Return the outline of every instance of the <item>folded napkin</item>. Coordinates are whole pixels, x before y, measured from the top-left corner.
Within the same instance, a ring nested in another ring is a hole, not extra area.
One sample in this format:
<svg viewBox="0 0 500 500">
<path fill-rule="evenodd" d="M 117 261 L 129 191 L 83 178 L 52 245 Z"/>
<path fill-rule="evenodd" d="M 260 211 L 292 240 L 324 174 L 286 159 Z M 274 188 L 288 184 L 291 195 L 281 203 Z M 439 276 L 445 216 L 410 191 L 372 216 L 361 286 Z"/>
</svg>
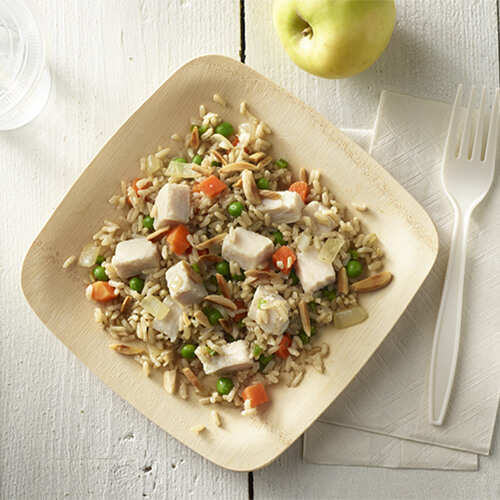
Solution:
<svg viewBox="0 0 500 500">
<path fill-rule="evenodd" d="M 436 264 L 407 310 L 381 346 L 345 391 L 306 434 L 304 445 L 304 459 L 316 463 L 334 463 L 356 465 L 380 465 L 394 467 L 477 469 L 477 459 L 473 453 L 489 454 L 499 399 L 500 377 L 500 309 L 496 303 L 500 290 L 498 279 L 500 246 L 498 214 L 500 210 L 498 175 L 487 197 L 473 214 L 469 236 L 460 350 L 454 387 L 444 425 L 438 428 L 428 423 L 428 376 L 433 336 L 447 261 L 453 223 L 453 211 L 442 190 L 440 178 L 441 161 L 452 106 L 387 92 L 382 92 L 370 152 L 426 209 L 439 231 L 440 249 Z M 341 449 L 334 444 L 347 437 L 345 427 L 350 427 L 349 437 L 357 439 Z M 327 442 L 331 442 L 338 451 L 328 452 Z M 318 438 L 322 434 L 322 445 L 318 447 Z M 356 434 L 352 429 L 369 431 Z M 412 447 L 408 442 L 395 439 L 415 441 Z M 326 425 L 337 424 L 343 427 Z"/>
</svg>

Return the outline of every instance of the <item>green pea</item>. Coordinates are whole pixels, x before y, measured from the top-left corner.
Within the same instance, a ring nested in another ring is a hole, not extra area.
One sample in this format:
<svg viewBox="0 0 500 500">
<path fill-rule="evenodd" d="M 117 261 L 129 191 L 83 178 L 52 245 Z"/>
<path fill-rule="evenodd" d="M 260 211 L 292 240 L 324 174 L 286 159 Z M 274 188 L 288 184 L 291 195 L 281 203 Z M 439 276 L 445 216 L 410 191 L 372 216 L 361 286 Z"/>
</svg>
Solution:
<svg viewBox="0 0 500 500">
<path fill-rule="evenodd" d="M 133 290 L 139 292 L 137 293 L 141 293 L 144 287 L 144 280 L 138 277 L 134 277 L 129 280 L 129 287 Z"/>
<path fill-rule="evenodd" d="M 198 128 L 199 136 L 203 135 L 207 130 L 208 129 L 207 126 L 203 125 Z"/>
<path fill-rule="evenodd" d="M 233 217 L 237 217 L 241 215 L 243 211 L 243 207 L 244 208 L 242 203 L 238 201 L 237 201 L 230 203 L 227 209 L 229 214 Z"/>
<path fill-rule="evenodd" d="M 225 261 L 221 262 L 216 263 L 215 268 L 217 272 L 218 273 L 224 276 L 229 276 L 230 274 L 230 272 L 229 263 Z"/>
<path fill-rule="evenodd" d="M 281 158 L 277 161 L 276 162 L 276 166 L 279 168 L 287 168 L 289 165 L 289 163 L 285 160 Z"/>
<path fill-rule="evenodd" d="M 92 271 L 95 278 L 99 281 L 108 281 L 109 279 L 103 266 L 97 265 L 99 266 L 94 267 L 93 271 Z"/>
<path fill-rule="evenodd" d="M 192 359 L 196 358 L 195 351 L 197 347 L 195 344 L 185 344 L 181 349 L 181 355 L 186 359 Z"/>
<path fill-rule="evenodd" d="M 272 353 L 271 355 L 265 356 L 260 356 L 259 360 L 260 368 L 261 369 L 262 369 L 274 359 L 274 355 Z"/>
<path fill-rule="evenodd" d="M 311 339 L 310 338 L 305 332 L 302 328 L 299 332 L 299 336 L 301 340 L 303 345 L 309 344 Z"/>
<path fill-rule="evenodd" d="M 195 262 L 191 266 L 194 271 L 198 273 L 200 273 L 200 269 L 199 264 Z"/>
<path fill-rule="evenodd" d="M 350 249 L 349 251 L 352 260 L 358 260 L 359 256 L 359 252 L 354 249 Z"/>
<path fill-rule="evenodd" d="M 199 155 L 195 155 L 192 160 L 192 163 L 199 165 L 201 165 L 202 161 L 202 157 Z"/>
<path fill-rule="evenodd" d="M 312 301 L 308 303 L 308 304 L 310 308 L 313 312 L 316 312 L 317 308 L 317 306 L 316 302 Z"/>
<path fill-rule="evenodd" d="M 150 230 L 154 229 L 154 218 L 149 216 L 147 216 L 143 218 L 143 227 L 144 227 Z"/>
<path fill-rule="evenodd" d="M 230 123 L 226 122 L 221 122 L 220 124 L 215 127 L 215 133 L 220 134 L 226 137 L 228 137 L 232 135 L 234 130 L 232 125 Z"/>
<path fill-rule="evenodd" d="M 106 260 L 104 256 L 99 255 L 96 259 L 95 264 L 97 265 L 101 265 Z"/>
<path fill-rule="evenodd" d="M 336 297 L 336 295 L 335 291 L 327 287 L 326 287 L 322 289 L 322 293 L 323 297 L 324 297 L 331 301 Z"/>
<path fill-rule="evenodd" d="M 233 381 L 229 378 L 225 377 L 222 377 L 217 380 L 216 386 L 218 393 L 222 395 L 226 395 L 230 393 L 234 386 L 234 385 Z"/>
<path fill-rule="evenodd" d="M 218 325 L 220 320 L 221 318 L 222 320 L 222 314 L 216 309 L 212 309 L 210 313 L 207 316 L 210 323 L 210 324 L 214 325 Z"/>
<path fill-rule="evenodd" d="M 268 189 L 270 184 L 268 179 L 267 179 L 263 177 L 259 179 L 258 179 L 256 183 L 258 189 Z"/>
<path fill-rule="evenodd" d="M 187 160 L 185 158 L 181 157 L 177 157 L 172 160 L 173 161 L 183 163 L 187 163 Z"/>
<path fill-rule="evenodd" d="M 272 233 L 273 239 L 275 244 L 284 245 L 286 244 L 283 235 L 280 231 L 275 231 Z"/>
<path fill-rule="evenodd" d="M 347 275 L 352 278 L 356 278 L 357 277 L 362 273 L 363 267 L 361 263 L 359 261 L 355 260 L 350 260 L 347 265 L 346 267 Z"/>
<path fill-rule="evenodd" d="M 231 275 L 231 279 L 234 281 L 241 281 L 245 280 L 245 276 L 244 274 L 241 274 L 237 275 Z"/>
<path fill-rule="evenodd" d="M 263 348 L 256 344 L 254 347 L 253 356 L 254 358 L 258 358 L 262 352 Z"/>
<path fill-rule="evenodd" d="M 211 166 L 214 167 L 219 167 L 223 164 L 219 162 L 214 160 L 214 161 L 211 162 Z"/>
<path fill-rule="evenodd" d="M 294 285 L 298 284 L 299 280 L 296 274 L 296 273 L 295 269 L 292 268 L 288 276 L 290 280 L 291 278 L 291 284 Z"/>
</svg>

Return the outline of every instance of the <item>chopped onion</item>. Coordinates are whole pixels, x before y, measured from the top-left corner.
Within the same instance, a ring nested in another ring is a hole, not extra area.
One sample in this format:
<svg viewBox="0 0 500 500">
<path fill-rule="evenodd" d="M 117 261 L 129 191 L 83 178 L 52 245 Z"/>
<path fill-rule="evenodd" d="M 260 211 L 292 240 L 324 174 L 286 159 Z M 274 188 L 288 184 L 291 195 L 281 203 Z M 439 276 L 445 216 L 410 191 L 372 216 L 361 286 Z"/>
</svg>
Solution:
<svg viewBox="0 0 500 500">
<path fill-rule="evenodd" d="M 191 169 L 192 163 L 184 163 L 176 161 L 171 161 L 168 166 L 166 171 L 167 175 L 174 177 L 186 179 L 196 178 L 200 176 L 200 173 L 196 172 Z"/>
<path fill-rule="evenodd" d="M 297 246 L 299 250 L 303 252 L 304 251 L 310 246 L 311 242 L 311 236 L 303 233 L 298 236 L 297 241 Z"/>
<path fill-rule="evenodd" d="M 144 309 L 146 311 L 155 317 L 156 319 L 161 320 L 166 317 L 170 310 L 168 306 L 155 297 L 151 296 L 147 296 L 139 303 Z"/>
<path fill-rule="evenodd" d="M 338 254 L 344 243 L 344 239 L 340 237 L 336 238 L 329 238 L 323 246 L 320 251 L 318 255 L 318 260 L 326 264 L 330 264 L 334 261 Z"/>
<path fill-rule="evenodd" d="M 162 160 L 161 160 L 154 155 L 150 155 L 147 157 L 146 168 L 146 173 L 149 177 L 151 175 L 162 168 L 163 164 Z"/>
<path fill-rule="evenodd" d="M 221 147 L 227 150 L 227 149 L 231 149 L 233 147 L 231 142 L 224 136 L 221 134 L 216 134 L 218 133 L 214 134 L 210 137 L 210 141 L 213 143 L 219 143 Z"/>
<path fill-rule="evenodd" d="M 368 318 L 368 313 L 359 305 L 342 311 L 338 311 L 334 313 L 334 326 L 339 329 L 346 328 L 362 322 Z"/>
<path fill-rule="evenodd" d="M 94 244 L 96 243 L 92 242 L 87 244 L 83 247 L 78 260 L 78 265 L 84 267 L 88 268 L 94 265 L 99 254 L 99 247 Z"/>
</svg>

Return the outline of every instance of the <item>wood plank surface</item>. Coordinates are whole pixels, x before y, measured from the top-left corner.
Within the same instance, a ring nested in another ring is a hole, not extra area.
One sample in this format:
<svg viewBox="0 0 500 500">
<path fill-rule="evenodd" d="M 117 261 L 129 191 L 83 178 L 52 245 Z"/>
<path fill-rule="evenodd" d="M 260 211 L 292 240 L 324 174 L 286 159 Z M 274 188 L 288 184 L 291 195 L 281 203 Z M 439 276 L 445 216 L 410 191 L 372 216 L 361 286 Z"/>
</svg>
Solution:
<svg viewBox="0 0 500 500">
<path fill-rule="evenodd" d="M 221 470 L 174 440 L 123 401 L 91 373 L 42 326 L 23 299 L 19 284 L 20 265 L 28 246 L 76 177 L 127 116 L 178 66 L 196 56 L 212 52 L 240 58 L 240 1 L 162 0 L 35 0 L 48 35 L 52 90 L 46 109 L 34 122 L 16 132 L 0 133 L 0 161 L 4 189 L 0 198 L 0 295 L 2 299 L 0 358 L 0 499 L 90 498 L 195 498 L 248 499 L 248 474 Z M 397 28 L 390 46 L 376 65 L 358 77 L 342 81 L 321 80 L 297 69 L 282 50 L 271 23 L 271 0 L 244 1 L 246 63 L 292 91 L 338 126 L 371 128 L 381 89 L 451 102 L 457 83 L 499 86 L 497 0 L 438 2 L 431 0 L 398 0 Z M 255 499 L 320 498 L 499 498 L 500 443 L 498 431 L 492 457 L 482 459 L 479 473 L 408 471 L 302 465 L 300 441 L 268 467 L 251 475 Z"/>
<path fill-rule="evenodd" d="M 7 499 L 90 498 L 247 498 L 248 476 L 227 471 L 215 466 L 176 441 L 123 401 L 83 366 L 36 318 L 23 298 L 19 285 L 19 272 L 23 257 L 30 243 L 72 183 L 104 143 L 129 115 L 179 66 L 192 58 L 205 53 L 220 53 L 238 59 L 240 46 L 239 1 L 223 0 L 214 4 L 200 0 L 165 2 L 154 0 L 84 0 L 37 0 L 37 4 L 48 35 L 52 88 L 49 102 L 41 115 L 25 128 L 0 135 L 0 160 L 4 185 L 11 187 L 1 195 L 0 256 L 0 295 L 3 299 L 3 313 L 0 320 L 1 342 L 1 388 L 0 416 L 2 439 L 0 458 L 0 497 Z M 64 315 L 71 315 L 72 311 L 60 311 Z"/>
</svg>

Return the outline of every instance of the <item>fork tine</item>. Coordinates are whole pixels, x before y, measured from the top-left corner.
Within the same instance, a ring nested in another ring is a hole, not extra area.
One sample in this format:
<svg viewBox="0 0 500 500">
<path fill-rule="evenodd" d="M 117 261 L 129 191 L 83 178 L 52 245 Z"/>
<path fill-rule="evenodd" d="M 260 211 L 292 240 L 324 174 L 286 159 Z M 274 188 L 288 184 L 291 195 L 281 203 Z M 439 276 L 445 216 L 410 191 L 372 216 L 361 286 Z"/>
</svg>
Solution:
<svg viewBox="0 0 500 500">
<path fill-rule="evenodd" d="M 487 163 L 493 163 L 495 159 L 497 146 L 498 129 L 499 107 L 499 89 L 497 89 L 493 106 L 491 116 L 488 134 L 484 161 Z"/>
<path fill-rule="evenodd" d="M 484 126 L 486 110 L 485 106 L 486 94 L 486 87 L 483 87 L 481 95 L 480 105 L 479 112 L 477 118 L 477 124 L 473 144 L 473 148 L 471 160 L 476 161 L 481 161 L 482 152 L 483 148 L 483 142 Z"/>
<path fill-rule="evenodd" d="M 474 98 L 475 90 L 474 84 L 471 88 L 471 91 L 467 110 L 464 125 L 464 130 L 462 135 L 461 144 L 458 157 L 460 158 L 464 157 L 467 158 L 469 151 L 471 136 L 472 124 L 473 120 L 472 115 Z"/>
<path fill-rule="evenodd" d="M 461 83 L 458 87 L 456 96 L 451 115 L 450 122 L 447 138 L 445 146 L 443 162 L 455 157 L 455 151 L 457 138 L 459 115 L 459 110 L 461 105 L 463 86 Z"/>
</svg>

